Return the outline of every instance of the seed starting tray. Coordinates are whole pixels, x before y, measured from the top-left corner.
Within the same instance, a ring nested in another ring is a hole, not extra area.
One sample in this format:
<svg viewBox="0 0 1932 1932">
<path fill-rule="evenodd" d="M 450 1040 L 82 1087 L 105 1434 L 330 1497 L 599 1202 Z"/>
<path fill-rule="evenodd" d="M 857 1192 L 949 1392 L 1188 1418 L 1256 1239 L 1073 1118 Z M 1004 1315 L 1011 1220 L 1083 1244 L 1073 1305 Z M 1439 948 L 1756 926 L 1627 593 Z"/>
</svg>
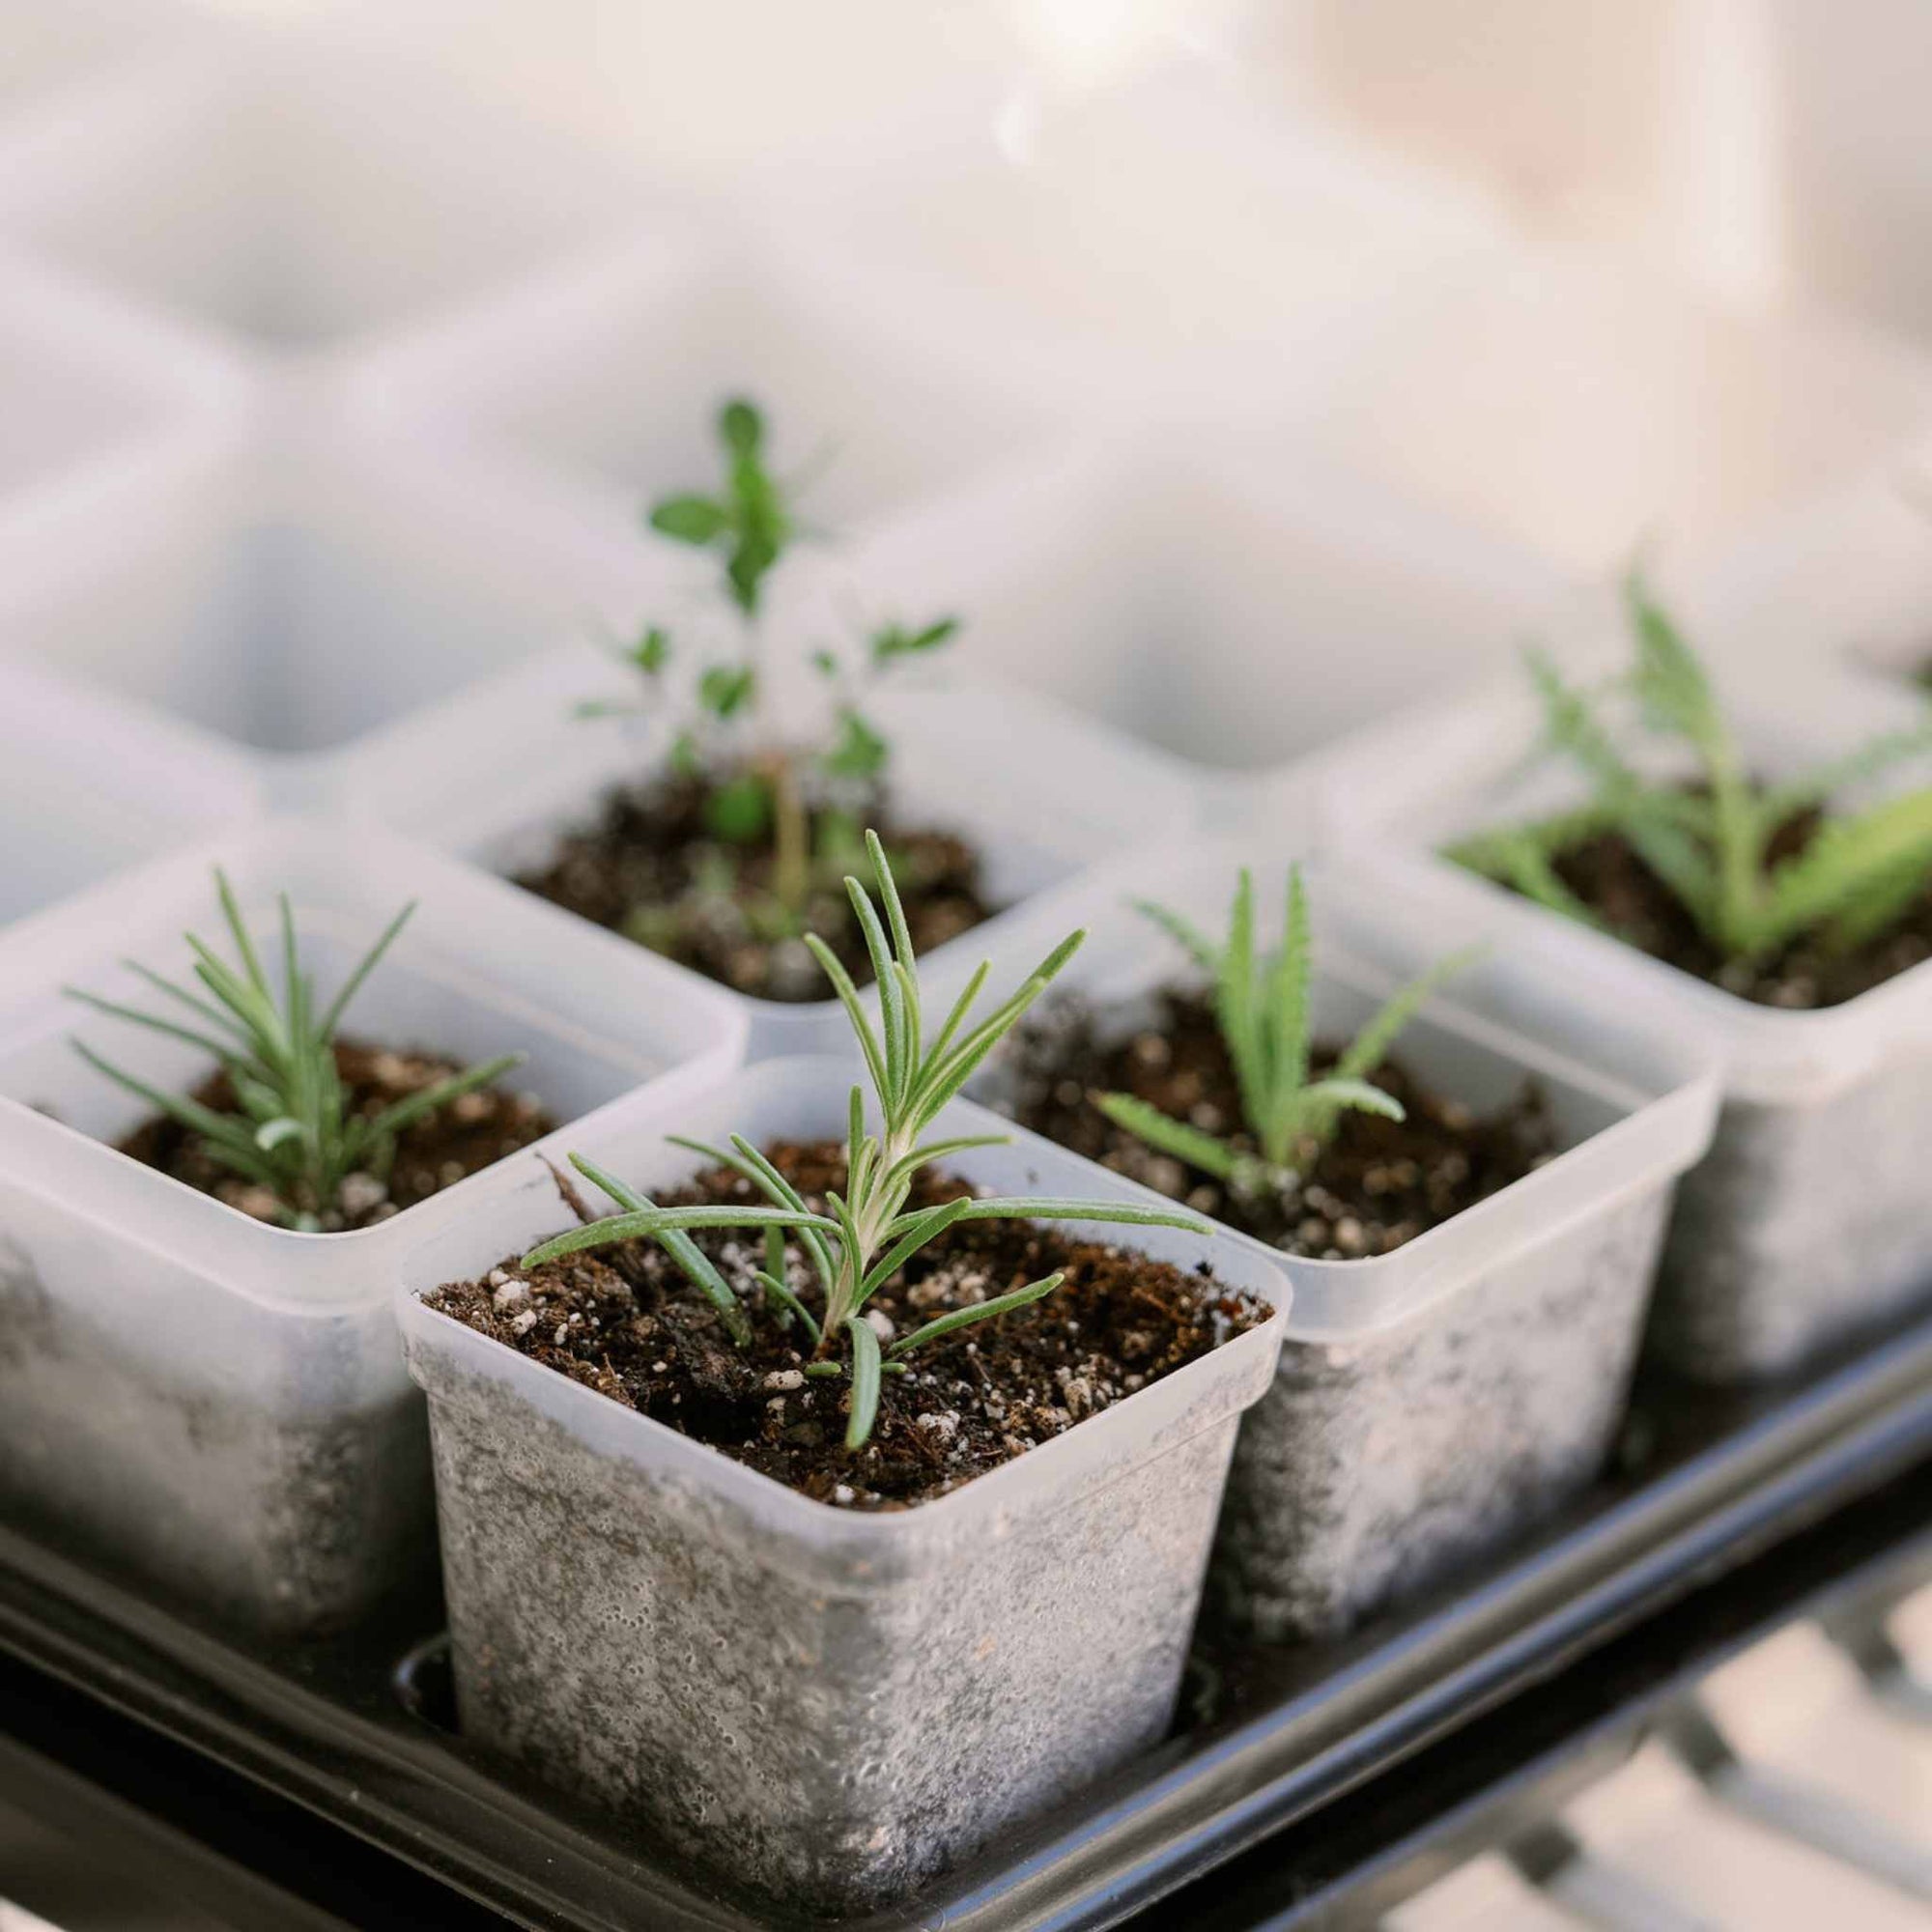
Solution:
<svg viewBox="0 0 1932 1932">
<path fill-rule="evenodd" d="M 1202 1651 L 1172 1740 L 893 1911 L 854 1922 L 868 1928 L 1091 1928 L 1116 1923 L 1289 1828 L 1728 1572 L 1932 1455 L 1932 1321 L 1795 1386 L 1748 1397 L 1720 1396 L 1654 1378 L 1638 1385 L 1620 1468 L 1535 1540 L 1425 1606 L 1380 1622 L 1344 1644 Z M 805 1922 L 781 1911 L 718 1898 L 663 1857 L 495 1767 L 455 1733 L 435 1608 L 417 1608 L 335 1644 L 271 1651 L 240 1647 L 41 1543 L 0 1530 L 0 1649 L 383 1848 L 519 1925 L 598 1932 L 646 1924 L 672 1932 L 733 1932 Z"/>
</svg>

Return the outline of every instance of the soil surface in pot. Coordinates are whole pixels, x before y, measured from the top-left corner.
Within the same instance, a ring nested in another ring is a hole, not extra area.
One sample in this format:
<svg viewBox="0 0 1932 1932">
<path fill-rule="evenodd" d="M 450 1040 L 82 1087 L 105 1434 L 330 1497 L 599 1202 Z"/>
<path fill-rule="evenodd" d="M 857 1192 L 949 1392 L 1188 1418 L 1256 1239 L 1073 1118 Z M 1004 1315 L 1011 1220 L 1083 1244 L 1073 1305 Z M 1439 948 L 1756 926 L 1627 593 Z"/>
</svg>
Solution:
<svg viewBox="0 0 1932 1932">
<path fill-rule="evenodd" d="M 953 1333 L 907 1356 L 908 1375 L 886 1377 L 873 1439 L 856 1454 L 844 1448 L 847 1381 L 806 1378 L 804 1337 L 780 1329 L 751 1271 L 763 1264 L 759 1240 L 728 1232 L 696 1236 L 753 1314 L 753 1346 L 732 1348 L 711 1307 L 653 1242 L 632 1243 L 524 1270 L 512 1257 L 484 1281 L 444 1285 L 426 1297 L 429 1306 L 818 1500 L 860 1510 L 901 1507 L 932 1499 L 1052 1438 L 1267 1319 L 1270 1309 L 1251 1296 L 1121 1246 L 1075 1241 L 1030 1221 L 961 1224 L 917 1256 L 867 1303 L 884 1337 L 1065 1269 L 1067 1280 L 1041 1302 Z M 846 1179 L 841 1144 L 775 1144 L 765 1151 L 814 1208 Z M 660 1203 L 763 1203 L 745 1179 L 717 1168 Z M 908 1207 L 935 1205 L 969 1191 L 962 1180 L 926 1172 L 916 1182 Z M 789 1283 L 809 1308 L 818 1293 L 797 1247 L 788 1250 Z"/>
<path fill-rule="evenodd" d="M 1386 1062 L 1369 1077 L 1405 1105 L 1405 1122 L 1350 1111 L 1307 1176 L 1284 1190 L 1245 1195 L 1141 1141 L 1102 1114 L 1093 1096 L 1107 1092 L 1127 1092 L 1206 1131 L 1236 1140 L 1241 1109 L 1235 1072 L 1208 1003 L 1198 993 L 1170 989 L 1159 994 L 1150 1023 L 1118 1037 L 1086 1001 L 1068 995 L 1038 1011 L 1005 1047 L 985 1101 L 1029 1128 L 1293 1256 L 1349 1261 L 1386 1254 L 1530 1172 L 1559 1150 L 1540 1092 L 1530 1082 L 1508 1107 L 1486 1118 L 1424 1087 L 1397 1062 Z M 1332 1064 L 1339 1048 L 1318 1043 L 1311 1058 L 1317 1076 Z"/>
<path fill-rule="evenodd" d="M 1841 952 L 1831 947 L 1826 932 L 1807 935 L 1775 954 L 1752 962 L 1728 962 L 1699 930 L 1680 903 L 1621 834 L 1603 834 L 1582 842 L 1553 861 L 1557 877 L 1628 944 L 1753 1003 L 1796 1010 L 1840 1005 L 1932 957 L 1932 877 L 1897 923 L 1876 940 Z M 1812 810 L 1793 819 L 1773 838 L 1768 855 L 1775 864 L 1806 849 L 1825 818 Z"/>
<path fill-rule="evenodd" d="M 564 836 L 544 867 L 516 875 L 516 884 L 750 996 L 792 1003 L 830 999 L 833 991 L 802 940 L 806 930 L 819 934 L 862 985 L 872 979 L 869 958 L 842 881 L 849 872 L 870 881 L 860 828 L 876 828 L 888 849 L 916 951 L 923 956 L 988 918 L 994 910 L 981 892 L 980 856 L 963 838 L 947 831 L 900 824 L 882 796 L 858 810 L 820 805 L 810 809 L 812 860 L 810 891 L 803 908 L 789 910 L 775 895 L 776 848 L 769 824 L 749 839 L 722 838 L 714 824 L 717 777 L 671 775 L 640 787 L 610 792 L 593 821 Z"/>
<path fill-rule="evenodd" d="M 376 1224 L 535 1142 L 558 1124 L 532 1095 L 493 1086 L 459 1097 L 408 1126 L 398 1137 L 393 1164 L 384 1184 L 363 1176 L 351 1193 L 352 1211 L 332 1217 L 323 1232 L 349 1232 Z M 213 1159 L 204 1138 L 166 1116 L 149 1119 L 118 1145 L 121 1151 L 258 1219 L 277 1224 L 281 1217 L 274 1195 Z M 340 1038 L 335 1045 L 336 1065 L 353 1114 L 371 1115 L 463 1069 L 460 1063 L 430 1053 L 389 1050 Z M 193 1092 L 192 1098 L 220 1113 L 235 1112 L 235 1098 L 226 1074 L 217 1071 Z"/>
</svg>

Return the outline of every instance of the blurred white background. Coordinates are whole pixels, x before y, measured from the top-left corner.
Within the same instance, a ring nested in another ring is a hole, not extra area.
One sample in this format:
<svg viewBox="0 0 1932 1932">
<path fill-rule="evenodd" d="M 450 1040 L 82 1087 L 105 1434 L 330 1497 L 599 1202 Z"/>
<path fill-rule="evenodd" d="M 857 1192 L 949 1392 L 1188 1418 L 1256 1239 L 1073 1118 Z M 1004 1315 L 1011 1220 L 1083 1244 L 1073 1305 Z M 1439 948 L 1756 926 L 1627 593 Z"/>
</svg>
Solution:
<svg viewBox="0 0 1932 1932">
<path fill-rule="evenodd" d="M 1209 763 L 1263 765 L 1507 662 L 1527 632 L 1563 627 L 1640 548 L 1719 650 L 1908 662 L 1932 639 L 1932 575 L 1916 477 L 1932 404 L 1923 92 L 1932 16 L 1909 0 L 985 0 L 972 7 L 773 0 L 0 0 L 0 641 L 246 747 L 315 752 L 599 619 L 633 623 L 667 567 L 638 531 L 637 504 L 699 462 L 707 409 L 727 386 L 760 395 L 796 449 L 833 452 L 813 505 L 846 542 L 838 569 L 967 611 L 974 669 L 1034 683 Z"/>
</svg>

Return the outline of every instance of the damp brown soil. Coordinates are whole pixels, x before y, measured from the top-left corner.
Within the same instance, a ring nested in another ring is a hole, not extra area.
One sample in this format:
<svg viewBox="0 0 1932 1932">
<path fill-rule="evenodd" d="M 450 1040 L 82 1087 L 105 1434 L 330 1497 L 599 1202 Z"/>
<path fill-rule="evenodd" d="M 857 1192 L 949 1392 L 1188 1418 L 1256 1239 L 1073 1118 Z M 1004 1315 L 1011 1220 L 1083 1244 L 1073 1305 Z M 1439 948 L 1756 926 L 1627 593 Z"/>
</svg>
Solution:
<svg viewBox="0 0 1932 1932">
<path fill-rule="evenodd" d="M 385 1182 L 360 1177 L 353 1192 L 354 1211 L 335 1215 L 324 1232 L 352 1232 L 387 1218 L 535 1142 L 558 1124 L 532 1095 L 495 1086 L 459 1096 L 402 1130 Z M 213 1156 L 204 1138 L 167 1116 L 148 1120 L 119 1144 L 119 1151 L 260 1220 L 279 1222 L 278 1205 L 270 1191 L 234 1174 Z M 390 1050 L 353 1040 L 337 1040 L 334 1057 L 351 1115 L 370 1116 L 461 1070 L 461 1063 L 431 1053 Z M 214 1073 L 191 1096 L 218 1113 L 235 1112 L 235 1097 L 225 1073 Z"/>
<path fill-rule="evenodd" d="M 1932 880 L 1888 931 L 1864 945 L 1843 949 L 1832 947 L 1826 933 L 1808 935 L 1776 952 L 1753 962 L 1729 962 L 1704 936 L 1672 894 L 1621 834 L 1608 833 L 1584 840 L 1553 861 L 1558 878 L 1620 938 L 1639 950 L 1754 1004 L 1791 1009 L 1814 1009 L 1842 1004 L 1932 958 Z M 1823 820 L 1813 811 L 1792 821 L 1774 838 L 1768 855 L 1774 863 L 1804 851 Z"/>
<path fill-rule="evenodd" d="M 996 910 L 983 895 L 979 853 L 953 832 L 899 823 L 886 798 L 876 798 L 858 811 L 812 807 L 810 847 L 817 857 L 805 904 L 790 913 L 775 897 L 776 847 L 769 833 L 744 843 L 723 841 L 712 830 L 707 809 L 718 785 L 712 777 L 670 775 L 643 786 L 611 791 L 588 822 L 564 834 L 544 865 L 515 875 L 525 889 L 748 995 L 789 1003 L 831 998 L 824 975 L 804 944 L 805 931 L 818 934 L 862 985 L 872 978 L 869 958 L 842 882 L 846 873 L 868 874 L 854 830 L 861 823 L 876 828 L 888 850 L 916 951 L 923 955 L 980 923 Z"/>
<path fill-rule="evenodd" d="M 697 1237 L 753 1312 L 753 1344 L 743 1351 L 730 1345 L 714 1311 L 654 1243 L 633 1243 L 525 1269 L 511 1257 L 484 1280 L 445 1285 L 426 1297 L 428 1306 L 817 1500 L 857 1509 L 897 1508 L 930 1500 L 1038 1446 L 1267 1319 L 1268 1307 L 1245 1293 L 1115 1244 L 1079 1241 L 1029 1221 L 962 1224 L 915 1257 L 867 1304 L 884 1339 L 906 1335 L 926 1321 L 1064 1269 L 1065 1282 L 1040 1302 L 952 1333 L 906 1357 L 908 1374 L 885 1377 L 873 1438 L 856 1453 L 843 1446 L 849 1383 L 805 1377 L 810 1352 L 800 1330 L 782 1331 L 751 1271 L 762 1265 L 762 1243 L 728 1232 Z M 774 1144 L 767 1153 L 813 1207 L 844 1183 L 843 1148 L 828 1144 Z M 718 1168 L 662 1202 L 762 1203 L 740 1175 Z M 926 1172 L 915 1185 L 909 1206 L 936 1205 L 969 1191 L 964 1181 Z M 818 1293 L 797 1248 L 788 1250 L 789 1284 L 809 1307 Z"/>
<path fill-rule="evenodd" d="M 1541 1092 L 1531 1082 L 1503 1109 L 1486 1116 L 1426 1088 L 1397 1061 L 1386 1062 L 1368 1076 L 1405 1106 L 1403 1122 L 1357 1112 L 1343 1113 L 1335 1136 L 1303 1173 L 1263 1192 L 1242 1192 L 1150 1146 L 1110 1121 L 1094 1102 L 1100 1093 L 1127 1092 L 1193 1126 L 1244 1147 L 1236 1074 L 1208 1003 L 1197 993 L 1173 989 L 1158 994 L 1148 1021 L 1121 1037 L 1088 1003 L 1072 996 L 1056 1001 L 1024 1025 L 1008 1046 L 988 1101 L 1030 1129 L 1293 1256 L 1349 1261 L 1386 1254 L 1524 1176 L 1558 1150 Z M 1317 1043 L 1312 1059 L 1317 1075 L 1333 1062 L 1337 1048 Z"/>
</svg>

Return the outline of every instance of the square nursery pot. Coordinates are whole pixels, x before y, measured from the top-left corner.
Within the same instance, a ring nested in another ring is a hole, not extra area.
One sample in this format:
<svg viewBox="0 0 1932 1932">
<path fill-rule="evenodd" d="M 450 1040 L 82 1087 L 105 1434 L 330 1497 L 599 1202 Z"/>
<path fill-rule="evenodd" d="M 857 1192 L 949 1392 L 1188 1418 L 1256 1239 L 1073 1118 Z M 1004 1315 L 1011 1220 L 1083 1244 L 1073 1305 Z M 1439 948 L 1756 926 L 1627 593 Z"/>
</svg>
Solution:
<svg viewBox="0 0 1932 1932">
<path fill-rule="evenodd" d="M 1258 459 L 1250 439 L 1140 423 L 1125 433 L 1090 439 L 881 525 L 856 549 L 851 571 L 884 609 L 963 610 L 972 620 L 958 649 L 986 675 L 1044 693 L 1224 777 L 1228 768 L 1273 769 L 1425 695 L 1451 695 L 1510 663 L 1512 640 L 1563 594 L 1564 579 L 1538 558 L 1411 503 L 1331 465 L 1290 460 L 1277 440 Z M 1348 678 L 1310 676 L 1311 667 L 1346 662 Z"/>
<path fill-rule="evenodd" d="M 895 748 L 888 784 L 900 817 L 956 830 L 980 847 L 987 897 L 1008 909 L 927 954 L 921 970 L 983 958 L 1025 971 L 1037 961 L 1006 956 L 1019 903 L 1183 835 L 1197 810 L 1192 777 L 1180 763 L 1037 695 L 961 681 L 943 690 L 887 689 L 866 706 Z M 563 831 L 587 819 L 610 788 L 654 776 L 662 766 L 668 733 L 642 721 L 579 718 L 575 709 L 585 700 L 635 700 L 637 680 L 604 651 L 582 644 L 561 647 L 355 746 L 332 762 L 327 796 L 501 875 L 543 862 Z M 850 1037 L 843 1010 L 828 989 L 827 998 L 791 1004 L 732 994 L 753 1024 L 753 1055 L 846 1050 Z"/>
<path fill-rule="evenodd" d="M 252 814 L 261 801 L 262 776 L 245 754 L 191 728 L 140 711 L 19 660 L 0 660 L 0 822 L 11 829 L 0 847 L 0 926 L 114 873 Z"/>
<path fill-rule="evenodd" d="M 1536 1082 L 1549 1106 L 1561 1151 L 1542 1167 L 1383 1257 L 1356 1260 L 1297 1259 L 1232 1229 L 1223 1238 L 1284 1268 L 1294 1291 L 1275 1381 L 1244 1421 L 1208 1592 L 1214 1614 L 1267 1640 L 1335 1636 L 1507 1545 L 1597 1476 L 1617 1434 L 1674 1182 L 1709 1144 L 1716 1087 L 1690 1042 L 1633 1029 L 1606 998 L 1548 999 L 1546 952 L 1532 941 L 1487 956 L 1424 1008 L 1394 1052 L 1433 1089 L 1486 1113 Z M 1413 920 L 1400 901 L 1358 889 L 1352 878 L 1315 867 L 1306 873 L 1315 935 L 1315 1037 L 1348 1037 L 1386 996 L 1467 936 Z M 1090 927 L 1090 940 L 1046 999 L 1083 997 L 1122 1037 L 1146 1021 L 1153 993 L 1196 980 L 1179 949 L 1115 893 L 1075 895 L 1056 915 Z M 1132 893 L 1180 911 L 1208 932 L 1223 929 L 1236 872 L 1232 852 L 1212 846 L 1135 874 Z M 998 1051 L 969 1091 L 997 1111 L 1009 1102 L 1012 1044 Z M 1286 858 L 1255 860 L 1262 930 L 1284 888 Z"/>
<path fill-rule="evenodd" d="M 519 499 L 520 526 L 504 529 L 507 542 L 527 541 L 532 530 L 576 543 L 588 568 L 604 554 L 642 552 L 639 507 L 716 473 L 715 409 L 728 395 L 748 391 L 767 410 L 777 474 L 808 478 L 802 512 L 818 530 L 853 533 L 1049 447 L 1076 422 L 1063 365 L 1009 323 L 997 358 L 984 355 L 985 332 L 962 322 L 949 297 L 881 276 L 809 220 L 767 218 L 730 235 L 686 194 L 675 209 L 638 207 L 633 228 L 611 243 L 516 281 L 370 354 L 355 382 L 370 405 L 460 453 L 466 476 Z M 639 382 L 641 369 L 676 370 L 675 382 Z"/>
<path fill-rule="evenodd" d="M 180 319 L 251 355 L 346 358 L 386 341 L 398 327 L 440 312 L 622 229 L 638 215 L 637 182 L 619 165 L 521 114 L 496 109 L 385 35 L 381 53 L 322 21 L 232 22 L 211 33 L 190 19 L 176 47 L 96 92 L 60 139 L 43 138 L 32 160 L 0 185 L 0 218 L 39 255 L 156 313 Z"/>
<path fill-rule="evenodd" d="M 1922 1157 L 1932 1130 L 1932 964 L 1922 964 L 1836 1008 L 1787 1011 L 1754 1004 L 1542 908 L 1436 856 L 1440 847 L 1470 829 L 1560 807 L 1577 796 L 1555 773 L 1512 784 L 1541 725 L 1525 691 L 1502 688 L 1457 707 L 1420 714 L 1356 741 L 1357 756 L 1337 758 L 1323 786 L 1327 833 L 1355 874 L 1406 902 L 1419 922 L 1441 919 L 1486 930 L 1510 949 L 1530 941 L 1547 950 L 1551 1001 L 1587 982 L 1605 986 L 1624 1010 L 1699 1036 L 1720 1066 L 1722 1107 L 1710 1154 L 1685 1180 L 1667 1244 L 1648 1344 L 1676 1371 L 1712 1383 L 1757 1380 L 1798 1371 L 1932 1300 L 1932 1208 Z M 1775 780 L 1844 754 L 1873 733 L 1921 724 L 1922 700 L 1862 674 L 1786 668 L 1763 690 L 1729 704 L 1753 769 Z M 1932 779 L 1923 759 L 1888 776 L 1886 786 L 1907 786 Z"/>
<path fill-rule="evenodd" d="M 75 1033 L 149 1082 L 185 1092 L 207 1068 L 197 1050 L 88 1012 L 60 994 L 65 983 L 149 1005 L 123 956 L 187 978 L 184 928 L 217 936 L 211 865 L 225 865 L 261 947 L 273 943 L 275 892 L 287 890 L 324 998 L 407 899 L 420 899 L 415 917 L 349 1009 L 348 1033 L 395 1046 L 436 1049 L 472 1060 L 522 1048 L 530 1057 L 510 1078 L 567 1121 L 654 1077 L 706 1079 L 736 1063 L 745 1027 L 726 1002 L 492 882 L 382 835 L 308 823 L 280 825 L 159 862 L 15 926 L 0 942 L 0 1509 L 227 1621 L 271 1635 L 310 1634 L 343 1625 L 433 1564 L 432 1501 L 422 1406 L 401 1364 L 387 1284 L 433 1201 L 354 1233 L 302 1235 L 262 1223 L 115 1150 L 147 1110 L 70 1050 Z M 458 1203 L 476 1189 L 479 1175 L 447 1191 Z"/>
<path fill-rule="evenodd" d="M 506 542 L 460 469 L 426 452 L 357 435 L 320 405 L 266 413 L 185 470 L 148 471 L 113 497 L 97 491 L 59 524 L 20 530 L 0 516 L 0 640 L 71 675 L 250 753 L 280 803 L 306 802 L 310 763 L 469 682 L 528 657 L 582 611 L 582 589 L 540 544 Z"/>
<path fill-rule="evenodd" d="M 428 1392 L 459 1712 L 467 1735 L 635 1824 L 723 1879 L 813 1908 L 855 1909 L 900 1894 L 1011 1824 L 1156 1742 L 1170 1722 L 1239 1413 L 1268 1385 L 1280 1316 L 950 1495 L 907 1510 L 856 1515 L 811 1500 L 426 1308 L 410 1293 L 400 1302 L 410 1368 Z M 696 1097 L 642 1097 L 553 1145 L 582 1150 L 649 1190 L 668 1186 L 699 1164 L 662 1136 L 742 1131 L 753 1140 L 843 1135 L 851 1063 L 816 1058 L 771 1061 Z M 530 1157 L 505 1165 L 405 1262 L 411 1291 L 474 1275 L 567 1221 L 548 1174 Z M 1014 1147 L 972 1151 L 948 1166 L 1006 1193 L 1085 1188 L 1088 1166 L 1025 1134 Z M 1220 1279 L 1282 1305 L 1282 1279 L 1262 1255 L 1156 1227 L 1108 1230 L 1161 1260 L 1210 1263 Z M 934 1132 L 984 1131 L 1001 1123 L 958 1101 Z"/>
</svg>

